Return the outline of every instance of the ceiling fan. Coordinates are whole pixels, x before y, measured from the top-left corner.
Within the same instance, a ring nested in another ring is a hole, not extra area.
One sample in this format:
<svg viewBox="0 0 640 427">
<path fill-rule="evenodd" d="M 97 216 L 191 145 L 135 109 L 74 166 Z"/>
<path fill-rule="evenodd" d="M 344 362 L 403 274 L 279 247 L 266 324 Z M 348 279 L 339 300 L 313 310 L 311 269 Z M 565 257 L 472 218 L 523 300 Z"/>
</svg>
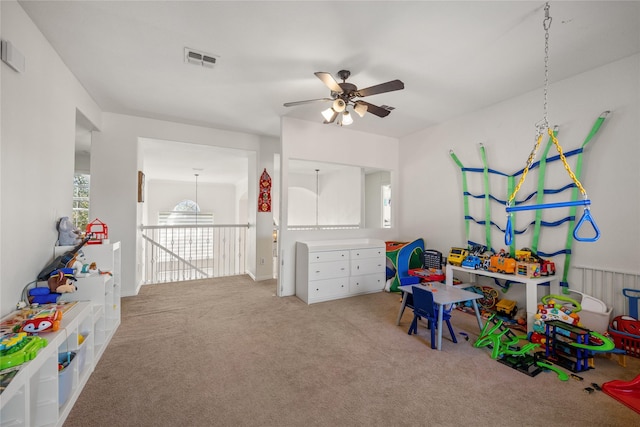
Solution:
<svg viewBox="0 0 640 427">
<path fill-rule="evenodd" d="M 346 82 L 351 73 L 347 70 L 341 70 L 336 74 L 343 81 L 339 84 L 330 73 L 324 72 L 317 72 L 313 73 L 332 91 L 330 97 L 285 103 L 284 106 L 288 107 L 317 102 L 332 102 L 332 106 L 321 112 L 325 119 L 324 123 L 326 124 L 335 122 L 338 117 L 338 125 L 349 125 L 354 122 L 347 108 L 351 105 L 353 109 L 361 118 L 368 112 L 379 117 L 386 117 L 394 107 L 374 105 L 357 98 L 361 98 L 382 93 L 404 89 L 404 83 L 398 79 L 394 80 L 362 89 L 358 89 L 354 84 Z"/>
</svg>

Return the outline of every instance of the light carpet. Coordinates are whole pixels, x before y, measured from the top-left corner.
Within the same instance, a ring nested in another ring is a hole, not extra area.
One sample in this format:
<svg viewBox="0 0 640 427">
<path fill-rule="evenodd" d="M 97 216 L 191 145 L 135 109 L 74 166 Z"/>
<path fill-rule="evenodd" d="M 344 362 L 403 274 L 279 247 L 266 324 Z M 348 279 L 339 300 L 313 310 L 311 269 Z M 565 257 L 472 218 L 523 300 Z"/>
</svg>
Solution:
<svg viewBox="0 0 640 427">
<path fill-rule="evenodd" d="M 276 281 L 254 282 L 247 276 L 143 286 L 138 296 L 123 298 L 121 324 L 66 421 L 64 426 L 479 426 L 638 426 L 640 415 L 600 391 L 588 395 L 582 390 L 593 382 L 599 384 L 614 379 L 630 380 L 640 373 L 640 360 L 629 357 L 626 369 L 618 365 L 617 358 L 596 357 L 595 369 L 580 373 L 585 381 L 560 381 L 553 372 L 545 372 L 533 378 L 490 359 L 490 350 L 472 348 L 479 332 L 474 316 L 454 311 L 452 321 L 459 343 L 452 343 L 445 328 L 442 351 L 431 350 L 425 323 L 418 324 L 419 335 L 406 335 L 413 311 L 406 310 L 400 327 L 395 324 L 401 296 L 384 292 L 309 305 L 294 297 L 275 297 Z M 469 334 L 466 342 L 461 332 Z"/>
</svg>

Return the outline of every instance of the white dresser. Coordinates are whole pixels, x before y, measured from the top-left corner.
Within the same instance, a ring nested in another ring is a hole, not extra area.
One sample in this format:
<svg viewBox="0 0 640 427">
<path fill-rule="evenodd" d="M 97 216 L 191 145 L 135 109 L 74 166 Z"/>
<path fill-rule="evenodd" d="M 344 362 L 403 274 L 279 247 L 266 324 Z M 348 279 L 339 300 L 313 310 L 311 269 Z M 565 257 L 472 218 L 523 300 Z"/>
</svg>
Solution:
<svg viewBox="0 0 640 427">
<path fill-rule="evenodd" d="M 305 302 L 309 304 L 357 295 L 382 291 L 385 284 L 386 248 L 384 241 L 371 239 L 351 239 L 349 240 L 332 240 L 297 242 L 296 247 L 296 295 Z"/>
</svg>

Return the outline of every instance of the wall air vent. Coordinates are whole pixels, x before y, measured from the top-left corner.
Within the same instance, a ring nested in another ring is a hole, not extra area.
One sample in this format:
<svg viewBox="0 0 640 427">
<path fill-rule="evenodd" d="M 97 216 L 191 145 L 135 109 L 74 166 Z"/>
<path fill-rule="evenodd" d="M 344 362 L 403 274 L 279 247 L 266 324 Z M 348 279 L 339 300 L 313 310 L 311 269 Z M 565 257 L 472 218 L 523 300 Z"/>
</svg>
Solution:
<svg viewBox="0 0 640 427">
<path fill-rule="evenodd" d="M 213 68 L 217 61 L 218 56 L 194 50 L 195 49 L 185 48 L 184 51 L 184 61 L 192 64 L 209 68 Z"/>
</svg>

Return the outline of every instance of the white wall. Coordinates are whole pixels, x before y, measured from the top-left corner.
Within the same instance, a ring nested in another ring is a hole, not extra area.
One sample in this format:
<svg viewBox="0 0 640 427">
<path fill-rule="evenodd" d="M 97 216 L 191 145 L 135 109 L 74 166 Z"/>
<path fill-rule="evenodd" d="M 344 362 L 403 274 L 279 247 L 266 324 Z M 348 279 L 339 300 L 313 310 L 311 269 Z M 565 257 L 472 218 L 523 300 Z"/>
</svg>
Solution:
<svg viewBox="0 0 640 427">
<path fill-rule="evenodd" d="M 316 183 L 316 174 L 304 173 L 289 174 L 288 225 L 315 225 L 317 220 L 319 225 L 351 225 L 360 223 L 361 209 L 361 169 L 354 167 L 345 167 L 325 172 L 319 171 Z M 318 194 L 316 198 L 316 184 L 318 188 Z"/>
<path fill-rule="evenodd" d="M 268 145 L 259 136 L 137 117 L 105 113 L 101 132 L 94 132 L 92 141 L 91 172 L 91 218 L 98 217 L 109 226 L 110 241 L 122 241 L 122 295 L 135 295 L 141 283 L 141 264 L 137 257 L 137 248 L 141 245 L 137 228 L 142 218 L 141 209 L 137 202 L 137 170 L 143 170 L 144 165 L 139 157 L 138 138 L 153 138 L 248 150 L 257 154 L 249 157 L 249 183 L 257 183 L 257 171 L 256 157 L 261 148 L 261 144 Z M 249 273 L 255 277 L 256 265 L 256 257 L 261 256 L 253 246 L 250 250 L 250 261 Z M 256 231 L 255 218 L 250 216 L 257 209 L 249 208 L 248 213 L 251 224 L 248 240 L 253 243 Z M 249 185 L 248 196 L 249 206 L 256 206 L 256 185 Z M 272 254 L 269 248 L 268 255 Z"/>
<path fill-rule="evenodd" d="M 596 137 L 588 145 L 583 158 L 582 182 L 592 202 L 591 212 L 603 235 L 596 243 L 573 242 L 572 264 L 615 270 L 640 273 L 640 168 L 636 165 L 640 156 L 639 131 L 640 113 L 640 56 L 636 55 L 553 84 L 549 91 L 549 121 L 560 126 L 558 140 L 566 152 L 581 146 L 597 117 L 605 110 L 612 110 Z M 466 246 L 461 176 L 460 169 L 449 156 L 449 150 L 453 150 L 465 167 L 483 167 L 477 143 L 483 143 L 486 149 L 489 167 L 511 174 L 523 168 L 534 143 L 534 126 L 542 117 L 542 89 L 427 129 L 402 139 L 400 145 L 402 169 L 400 186 L 394 187 L 394 194 L 402 194 L 401 208 L 397 210 L 403 238 L 424 234 L 427 246 L 448 253 L 451 246 Z M 567 231 L 563 226 L 541 232 L 540 250 L 563 249 Z M 545 184 L 546 188 L 559 187 L 568 179 L 564 169 L 553 171 Z M 492 219 L 504 227 L 506 220 L 504 206 L 493 203 Z M 477 194 L 482 188 L 482 175 L 467 173 L 471 192 Z M 503 198 L 507 190 L 492 177 L 491 193 Z M 551 220 L 566 216 L 568 211 L 543 211 L 543 219 Z M 495 230 L 491 236 L 496 249 L 505 247 L 503 234 Z M 484 229 L 473 224 L 476 241 L 483 242 Z M 527 246 L 530 237 L 517 237 L 518 247 Z M 526 179 L 535 188 L 537 172 Z M 562 267 L 564 259 L 562 255 L 555 263 Z M 575 158 L 569 158 L 570 167 L 575 168 Z M 520 192 L 518 198 L 530 192 L 530 188 Z M 563 193 L 559 198 L 569 200 L 569 193 Z M 557 154 L 553 148 L 549 156 Z"/>
<path fill-rule="evenodd" d="M 74 171 L 75 173 L 90 174 L 90 154 L 81 152 L 75 152 L 75 162 Z"/>
<path fill-rule="evenodd" d="M 389 170 L 392 174 L 392 180 L 399 168 L 397 139 L 355 131 L 345 127 L 329 126 L 318 123 L 283 117 L 281 121 L 282 131 L 281 141 L 282 145 L 281 162 L 282 167 L 280 197 L 281 227 L 279 237 L 279 252 L 280 262 L 278 276 L 278 296 L 295 295 L 295 241 L 359 238 L 375 238 L 385 240 L 395 240 L 397 229 L 369 229 L 310 231 L 287 231 L 288 217 L 287 209 L 288 203 L 288 165 L 289 159 L 313 160 Z M 396 185 L 393 181 L 394 191 Z"/>
<path fill-rule="evenodd" d="M 76 108 L 97 127 L 101 126 L 101 111 L 55 52 L 18 3 L 10 0 L 0 2 L 1 20 L 0 37 L 11 42 L 25 57 L 25 72 L 17 73 L 2 62 L 0 68 L 2 125 L 1 132 L 0 161 L 1 204 L 0 213 L 0 312 L 4 315 L 14 308 L 19 299 L 23 287 L 36 278 L 37 274 L 53 259 L 53 248 L 57 239 L 56 220 L 62 216 L 71 216 L 73 186 Z"/>
<path fill-rule="evenodd" d="M 382 185 L 390 185 L 390 173 L 384 171 L 382 172 L 368 173 L 365 177 L 365 224 L 369 227 L 383 227 L 383 202 Z"/>
<path fill-rule="evenodd" d="M 260 142 L 260 150 L 257 162 L 258 163 L 256 180 L 256 184 L 248 187 L 255 190 L 249 197 L 250 202 L 249 219 L 251 224 L 256 223 L 256 237 L 255 241 L 256 245 L 255 249 L 257 262 L 254 279 L 257 280 L 264 280 L 274 278 L 273 257 L 273 233 L 274 215 L 278 214 L 275 204 L 279 201 L 278 188 L 279 179 L 278 174 L 279 170 L 274 163 L 274 154 L 280 152 L 280 143 L 279 139 L 268 137 L 261 137 Z M 264 169 L 266 169 L 272 180 L 271 196 L 272 202 L 272 207 L 271 212 L 257 212 L 258 181 Z M 252 200 L 256 200 L 256 202 L 251 203 Z"/>
</svg>

